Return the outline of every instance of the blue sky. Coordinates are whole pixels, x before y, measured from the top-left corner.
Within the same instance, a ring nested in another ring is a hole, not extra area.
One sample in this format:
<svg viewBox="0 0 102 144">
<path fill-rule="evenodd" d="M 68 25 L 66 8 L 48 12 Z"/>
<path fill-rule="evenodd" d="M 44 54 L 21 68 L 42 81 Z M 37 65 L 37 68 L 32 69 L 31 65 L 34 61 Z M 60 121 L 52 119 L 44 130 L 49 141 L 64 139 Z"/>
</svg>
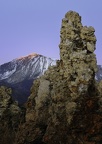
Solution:
<svg viewBox="0 0 102 144">
<path fill-rule="evenodd" d="M 101 26 L 102 18 L 102 0 L 97 0 L 99 1 L 93 0 L 0 0 L 0 64 L 2 64 L 16 58 L 30 54 L 35 52 L 55 59 L 59 59 L 59 48 L 58 46 L 60 42 L 60 33 L 61 21 L 67 11 L 72 10 L 78 12 L 82 17 L 82 21 L 83 25 L 92 26 L 94 27 L 96 31 L 95 34 L 97 38 L 97 43 L 95 52 L 97 57 L 97 62 L 102 65 L 102 39 L 101 41 L 102 35 L 102 30 Z"/>
</svg>

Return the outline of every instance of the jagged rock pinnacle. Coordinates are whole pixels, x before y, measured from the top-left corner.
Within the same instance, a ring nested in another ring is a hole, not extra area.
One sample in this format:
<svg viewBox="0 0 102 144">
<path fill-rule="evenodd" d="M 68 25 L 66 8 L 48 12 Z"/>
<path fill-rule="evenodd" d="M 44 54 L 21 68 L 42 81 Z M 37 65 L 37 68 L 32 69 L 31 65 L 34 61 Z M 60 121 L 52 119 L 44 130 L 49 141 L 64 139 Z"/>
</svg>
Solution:
<svg viewBox="0 0 102 144">
<path fill-rule="evenodd" d="M 30 129 L 29 133 L 36 127 L 35 131 L 35 135 L 33 135 L 29 138 L 34 140 L 36 133 L 44 133 L 41 135 L 37 135 L 44 143 L 49 144 L 70 144 L 74 142 L 74 138 L 70 138 L 75 136 L 76 140 L 76 130 L 73 135 L 71 130 L 73 124 L 76 118 L 76 120 L 80 121 L 78 116 L 77 120 L 77 111 L 81 113 L 81 109 L 83 109 L 84 102 L 86 102 L 90 92 L 90 90 L 94 88 L 94 81 L 95 73 L 97 69 L 96 61 L 96 57 L 94 53 L 96 41 L 96 38 L 94 34 L 95 31 L 93 27 L 89 27 L 83 26 L 81 22 L 81 18 L 78 13 L 72 11 L 68 11 L 62 21 L 60 36 L 60 42 L 59 46 L 60 50 L 60 60 L 58 61 L 56 66 L 50 67 L 40 79 L 36 80 L 32 87 L 31 92 L 32 92 L 30 96 L 27 104 L 26 121 L 25 125 L 28 125 L 27 129 Z M 18 136 L 18 141 L 22 141 L 21 143 L 23 144 L 24 136 L 24 130 L 22 126 Z M 29 123 L 31 121 L 35 122 L 32 129 Z M 86 120 L 89 118 L 86 114 Z M 87 111 L 83 110 L 83 114 Z M 77 141 L 75 142 L 79 144 L 80 142 Z M 19 135 L 21 137 L 19 140 Z M 43 125 L 43 128 L 40 126 Z M 80 117 L 84 117 L 83 115 Z M 87 103 L 86 108 L 87 110 Z M 85 125 L 85 123 L 82 124 Z"/>
</svg>

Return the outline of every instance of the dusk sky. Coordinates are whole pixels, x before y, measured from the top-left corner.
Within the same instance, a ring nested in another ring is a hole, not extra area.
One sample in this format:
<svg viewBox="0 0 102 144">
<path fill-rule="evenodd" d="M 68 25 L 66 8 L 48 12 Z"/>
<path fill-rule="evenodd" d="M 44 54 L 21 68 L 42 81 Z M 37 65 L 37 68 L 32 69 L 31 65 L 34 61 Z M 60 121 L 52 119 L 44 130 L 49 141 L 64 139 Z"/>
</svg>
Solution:
<svg viewBox="0 0 102 144">
<path fill-rule="evenodd" d="M 89 26 L 93 26 L 96 30 L 95 34 L 97 38 L 96 51 L 95 51 L 97 58 L 97 62 L 102 65 L 102 0 L 48 0 L 0 0 L 0 64 L 10 61 L 16 58 L 34 53 L 42 54 L 42 55 L 56 59 L 60 59 L 59 52 L 59 48 L 58 46 L 60 42 L 60 31 L 61 23 L 62 19 L 67 11 L 72 10 L 78 12 L 82 17 L 82 21 L 83 25 Z"/>
</svg>

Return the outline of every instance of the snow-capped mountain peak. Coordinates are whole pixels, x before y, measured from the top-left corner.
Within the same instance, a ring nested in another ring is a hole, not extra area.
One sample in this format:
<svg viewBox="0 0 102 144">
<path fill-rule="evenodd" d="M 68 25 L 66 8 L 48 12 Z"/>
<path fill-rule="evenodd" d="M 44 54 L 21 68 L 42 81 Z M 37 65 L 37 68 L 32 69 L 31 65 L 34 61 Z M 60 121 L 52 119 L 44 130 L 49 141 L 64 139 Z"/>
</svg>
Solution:
<svg viewBox="0 0 102 144">
<path fill-rule="evenodd" d="M 33 53 L 33 54 L 15 59 L 12 61 L 4 64 L 0 66 L 0 80 L 6 80 L 6 82 L 11 83 L 17 83 L 23 81 L 25 79 L 35 79 L 39 76 L 43 74 L 47 70 L 49 66 L 57 64 L 56 63 L 56 61 L 51 59 L 52 58 L 48 58 L 44 56 Z"/>
<path fill-rule="evenodd" d="M 13 60 L 0 66 L 0 85 L 5 85 L 11 87 L 13 91 L 12 96 L 14 100 L 18 101 L 19 104 L 22 104 L 27 101 L 27 99 L 30 94 L 30 89 L 32 85 L 34 80 L 38 77 L 44 74 L 44 73 L 48 68 L 49 66 L 56 65 L 56 60 L 52 60 L 51 58 L 48 58 L 44 56 L 34 53 L 27 56 L 21 57 Z"/>
<path fill-rule="evenodd" d="M 39 55 L 40 54 L 32 53 L 26 56 L 24 56 L 14 59 L 17 60 L 22 60 L 27 59 L 25 58 L 31 59 Z"/>
</svg>

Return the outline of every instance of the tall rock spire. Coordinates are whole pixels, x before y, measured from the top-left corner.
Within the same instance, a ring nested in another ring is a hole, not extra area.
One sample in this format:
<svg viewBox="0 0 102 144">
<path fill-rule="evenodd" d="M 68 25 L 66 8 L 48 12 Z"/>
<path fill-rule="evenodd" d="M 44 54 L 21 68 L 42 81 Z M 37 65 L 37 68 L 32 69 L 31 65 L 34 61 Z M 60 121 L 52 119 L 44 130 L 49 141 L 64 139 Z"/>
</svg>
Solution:
<svg viewBox="0 0 102 144">
<path fill-rule="evenodd" d="M 44 75 L 35 81 L 33 87 L 32 85 L 31 94 L 26 105 L 27 110 L 26 111 L 26 121 L 20 128 L 17 135 L 16 140 L 16 144 L 30 143 L 59 144 L 79 144 L 83 143 L 88 144 L 96 144 L 94 138 L 96 138 L 97 144 L 101 142 L 101 136 L 94 137 L 95 134 L 101 134 L 101 122 L 99 128 L 96 124 L 100 121 L 102 121 L 102 117 L 97 113 L 98 109 L 98 103 L 97 92 L 95 86 L 94 79 L 97 68 L 96 61 L 96 57 L 94 53 L 96 41 L 96 38 L 94 34 L 95 31 L 93 27 L 82 26 L 81 22 L 81 18 L 78 13 L 73 11 L 69 11 L 62 20 L 60 35 L 61 38 L 59 46 L 60 50 L 60 59 L 55 66 L 51 67 L 46 71 Z"/>
<path fill-rule="evenodd" d="M 62 22 L 60 34 L 60 38 L 61 38 L 59 46 L 60 50 L 60 59 L 62 60 L 63 66 L 63 74 L 64 78 L 68 79 L 69 87 L 69 89 L 73 92 L 71 93 L 77 92 L 83 94 L 81 93 L 85 91 L 86 88 L 86 92 L 89 85 L 88 85 L 94 78 L 96 70 L 97 72 L 96 57 L 94 53 L 96 41 L 96 38 L 94 34 L 95 31 L 93 27 L 82 26 L 81 19 L 81 18 L 78 13 L 77 13 L 73 11 L 70 11 L 65 14 L 65 18 L 62 19 Z"/>
</svg>

